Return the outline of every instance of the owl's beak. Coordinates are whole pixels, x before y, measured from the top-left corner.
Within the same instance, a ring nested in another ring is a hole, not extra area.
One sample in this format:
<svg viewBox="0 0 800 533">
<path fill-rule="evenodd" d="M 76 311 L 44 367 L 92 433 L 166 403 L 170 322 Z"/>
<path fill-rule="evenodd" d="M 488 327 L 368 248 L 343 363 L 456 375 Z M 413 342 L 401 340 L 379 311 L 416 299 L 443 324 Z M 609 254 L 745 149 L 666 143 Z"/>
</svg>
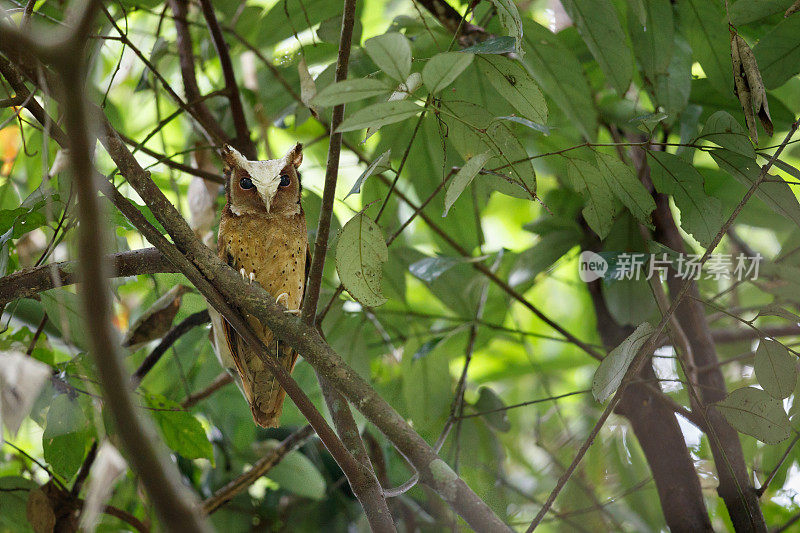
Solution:
<svg viewBox="0 0 800 533">
<path fill-rule="evenodd" d="M 280 183 L 280 175 L 264 180 L 257 180 L 255 183 L 257 189 L 264 203 L 265 208 L 268 213 L 270 213 L 271 203 L 274 198 Z"/>
</svg>

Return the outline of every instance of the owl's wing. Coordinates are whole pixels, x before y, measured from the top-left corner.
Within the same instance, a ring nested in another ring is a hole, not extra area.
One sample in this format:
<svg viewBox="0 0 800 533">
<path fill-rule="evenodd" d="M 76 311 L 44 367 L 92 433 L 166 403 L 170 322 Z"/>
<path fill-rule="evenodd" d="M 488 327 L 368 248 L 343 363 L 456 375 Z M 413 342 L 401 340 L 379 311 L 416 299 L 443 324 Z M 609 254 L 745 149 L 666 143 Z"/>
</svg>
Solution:
<svg viewBox="0 0 800 533">
<path fill-rule="evenodd" d="M 226 368 L 230 373 L 233 369 L 229 366 L 232 361 L 237 371 L 239 378 L 237 381 L 241 383 L 246 399 L 250 402 L 252 398 L 252 383 L 241 377 L 248 375 L 245 371 L 245 368 L 241 351 L 243 345 L 242 340 L 231 324 L 224 317 L 220 316 L 221 320 L 219 321 L 220 333 L 215 340 L 219 351 L 223 354 L 228 361 L 221 361 L 227 364 Z M 237 267 L 234 259 L 230 254 L 226 254 L 225 260 L 227 264 L 237 270 Z"/>
</svg>

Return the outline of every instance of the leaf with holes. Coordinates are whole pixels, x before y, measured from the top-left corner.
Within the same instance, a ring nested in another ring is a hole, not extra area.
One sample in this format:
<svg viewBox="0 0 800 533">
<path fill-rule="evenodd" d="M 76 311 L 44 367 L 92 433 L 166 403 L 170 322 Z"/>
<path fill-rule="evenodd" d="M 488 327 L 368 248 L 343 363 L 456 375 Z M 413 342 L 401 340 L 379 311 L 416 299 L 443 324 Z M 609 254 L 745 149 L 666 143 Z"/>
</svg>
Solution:
<svg viewBox="0 0 800 533">
<path fill-rule="evenodd" d="M 767 444 L 776 444 L 788 438 L 791 433 L 791 424 L 782 406 L 781 401 L 774 398 L 763 390 L 751 387 L 743 387 L 732 392 L 723 400 L 713 405 L 737 431 L 750 435 Z"/>
<path fill-rule="evenodd" d="M 387 301 L 382 292 L 382 266 L 388 259 L 388 250 L 380 228 L 368 217 L 364 213 L 359 213 L 346 223 L 340 234 L 336 249 L 336 268 L 340 279 L 345 288 L 352 297 L 362 304 L 368 307 L 378 307 Z"/>
<path fill-rule="evenodd" d="M 603 402 L 613 395 L 620 385 L 630 365 L 634 359 L 638 351 L 655 330 L 648 322 L 639 325 L 634 332 L 604 358 L 595 373 L 592 384 L 592 392 L 597 401 Z"/>
<path fill-rule="evenodd" d="M 788 397 L 794 390 L 797 380 L 797 370 L 796 366 L 797 358 L 789 353 L 785 346 L 778 342 L 770 340 L 762 339 L 756 352 L 754 364 L 754 368 L 758 382 L 766 392 L 776 399 L 782 399 Z"/>
<path fill-rule="evenodd" d="M 490 83 L 505 99 L 509 101 L 520 114 L 536 123 L 543 124 L 547 122 L 547 106 L 544 98 L 537 84 L 521 63 L 499 55 L 478 55 L 477 65 L 482 74 Z"/>
</svg>

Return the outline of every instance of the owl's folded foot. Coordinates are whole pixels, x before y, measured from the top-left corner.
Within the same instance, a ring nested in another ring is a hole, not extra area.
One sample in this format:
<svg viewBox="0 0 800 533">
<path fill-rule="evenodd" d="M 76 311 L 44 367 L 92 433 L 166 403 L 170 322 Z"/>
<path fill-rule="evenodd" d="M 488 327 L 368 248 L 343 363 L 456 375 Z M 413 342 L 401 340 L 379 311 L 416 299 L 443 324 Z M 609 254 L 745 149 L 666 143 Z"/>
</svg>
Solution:
<svg viewBox="0 0 800 533">
<path fill-rule="evenodd" d="M 244 280 L 250 283 L 254 282 L 255 276 L 254 272 L 246 273 L 245 269 L 241 267 L 240 272 L 240 274 Z"/>
<path fill-rule="evenodd" d="M 276 304 L 280 305 L 283 298 L 285 300 L 284 307 L 288 307 L 288 298 L 289 296 L 287 292 L 283 292 L 276 297 Z M 301 309 L 286 309 L 285 312 L 291 314 L 299 316 L 301 312 Z"/>
</svg>

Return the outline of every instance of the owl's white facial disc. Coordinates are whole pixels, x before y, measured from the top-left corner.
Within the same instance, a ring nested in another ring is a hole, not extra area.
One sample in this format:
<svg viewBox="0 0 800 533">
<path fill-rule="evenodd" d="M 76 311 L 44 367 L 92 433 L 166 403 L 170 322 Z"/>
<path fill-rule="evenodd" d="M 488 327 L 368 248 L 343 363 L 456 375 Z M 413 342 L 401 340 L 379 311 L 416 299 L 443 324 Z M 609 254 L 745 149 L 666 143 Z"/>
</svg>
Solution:
<svg viewBox="0 0 800 533">
<path fill-rule="evenodd" d="M 226 146 L 236 165 L 247 172 L 256 188 L 263 201 L 267 211 L 269 213 L 271 203 L 278 189 L 281 179 L 281 171 L 286 167 L 289 162 L 289 156 L 291 152 L 286 154 L 283 158 L 263 161 L 251 161 L 246 159 L 242 154 L 232 147 Z"/>
</svg>

